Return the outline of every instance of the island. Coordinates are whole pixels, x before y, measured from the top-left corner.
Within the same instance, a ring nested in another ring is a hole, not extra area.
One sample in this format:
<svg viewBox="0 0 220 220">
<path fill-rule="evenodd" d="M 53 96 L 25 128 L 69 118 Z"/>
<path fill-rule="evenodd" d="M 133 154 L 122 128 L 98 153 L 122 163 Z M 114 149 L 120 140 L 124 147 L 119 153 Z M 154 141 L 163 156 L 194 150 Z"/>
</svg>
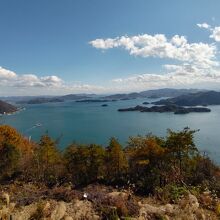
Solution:
<svg viewBox="0 0 220 220">
<path fill-rule="evenodd" d="M 6 102 L 0 100 L 0 112 L 1 116 L 3 114 L 11 114 L 19 110 L 18 109 L 18 108 Z"/>
<path fill-rule="evenodd" d="M 145 105 L 151 104 L 148 102 L 143 102 L 144 106 Z"/>
<path fill-rule="evenodd" d="M 84 103 L 93 103 L 108 102 L 113 102 L 118 100 L 112 99 L 113 100 L 101 99 L 85 99 L 83 100 L 78 100 L 75 102 Z"/>
<path fill-rule="evenodd" d="M 157 112 L 161 113 L 166 112 L 173 112 L 175 114 L 187 114 L 193 112 L 210 112 L 212 111 L 208 108 L 200 107 L 182 107 L 177 105 L 173 105 L 172 103 L 172 105 L 154 106 L 150 107 L 146 107 L 138 105 L 134 107 L 119 109 L 117 110 L 120 112 L 134 111 L 145 112 Z"/>
<path fill-rule="evenodd" d="M 109 105 L 106 104 L 104 104 L 100 106 L 104 107 L 107 107 Z"/>
</svg>

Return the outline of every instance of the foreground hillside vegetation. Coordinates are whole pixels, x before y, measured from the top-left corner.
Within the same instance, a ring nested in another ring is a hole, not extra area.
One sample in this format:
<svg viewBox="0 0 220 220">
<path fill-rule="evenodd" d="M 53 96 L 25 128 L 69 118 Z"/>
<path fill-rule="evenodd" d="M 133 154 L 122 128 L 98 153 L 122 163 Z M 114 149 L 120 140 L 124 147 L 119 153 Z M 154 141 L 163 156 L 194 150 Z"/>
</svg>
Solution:
<svg viewBox="0 0 220 220">
<path fill-rule="evenodd" d="M 120 219 L 217 219 L 220 214 L 220 170 L 205 153 L 199 152 L 193 140 L 194 131 L 187 128 L 177 132 L 168 130 L 166 138 L 162 138 L 152 135 L 132 137 L 128 140 L 127 145 L 122 147 L 115 137 L 110 139 L 108 146 L 104 147 L 96 144 L 84 145 L 73 143 L 62 152 L 58 149 L 58 141 L 54 140 L 47 134 L 43 135 L 38 143 L 30 141 L 21 135 L 13 128 L 3 124 L 0 128 L 0 191 L 2 191 L 0 206 L 0 219 L 8 219 L 10 215 L 12 219 Z"/>
</svg>

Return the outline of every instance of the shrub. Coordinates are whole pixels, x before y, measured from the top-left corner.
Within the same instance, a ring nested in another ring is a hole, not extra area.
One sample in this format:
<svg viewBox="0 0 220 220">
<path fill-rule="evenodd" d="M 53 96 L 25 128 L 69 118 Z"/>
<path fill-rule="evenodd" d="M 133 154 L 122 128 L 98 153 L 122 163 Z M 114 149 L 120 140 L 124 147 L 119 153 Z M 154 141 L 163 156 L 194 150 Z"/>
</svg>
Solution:
<svg viewBox="0 0 220 220">
<path fill-rule="evenodd" d="M 0 149 L 0 176 L 3 178 L 8 178 L 12 177 L 13 174 L 18 170 L 17 166 L 20 158 L 20 155 L 18 150 L 15 146 L 5 143 Z"/>
<path fill-rule="evenodd" d="M 172 185 L 168 185 L 162 188 L 156 188 L 155 191 L 155 196 L 159 199 L 165 203 L 171 203 L 169 202 L 176 203 L 185 195 L 190 191 L 186 188 L 182 186 Z"/>
</svg>

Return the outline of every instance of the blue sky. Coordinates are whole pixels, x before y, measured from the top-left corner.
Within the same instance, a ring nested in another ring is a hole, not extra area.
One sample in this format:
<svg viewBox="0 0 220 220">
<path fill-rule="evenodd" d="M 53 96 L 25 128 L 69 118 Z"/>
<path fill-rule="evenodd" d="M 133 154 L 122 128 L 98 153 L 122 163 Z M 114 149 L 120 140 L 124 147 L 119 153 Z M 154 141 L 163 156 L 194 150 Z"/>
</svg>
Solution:
<svg viewBox="0 0 220 220">
<path fill-rule="evenodd" d="M 218 50 L 219 44 L 220 6 L 220 0 L 188 0 L 182 1 L 166 0 L 80 0 L 18 0 L 0 0 L 0 95 L 60 94 L 86 92 L 104 93 L 138 91 L 146 89 L 166 87 L 204 87 L 217 88 L 220 73 L 218 66 L 219 59 Z M 186 46 L 175 45 L 179 51 L 167 51 L 173 44 L 172 37 L 179 35 L 178 41 L 183 35 L 187 40 L 187 50 L 183 52 Z M 129 49 L 120 39 L 124 37 L 133 44 L 135 36 L 144 36 L 144 40 L 139 38 L 136 46 L 140 50 Z M 112 39 L 115 45 L 97 45 L 97 38 L 106 44 L 106 39 Z M 203 57 L 192 58 L 201 50 L 205 51 Z M 208 45 L 208 48 L 201 47 L 197 51 L 197 46 L 192 43 Z M 190 51 L 196 49 L 188 58 L 180 58 Z M 205 67 L 201 64 L 205 62 L 215 61 L 215 63 Z M 156 44 L 153 49 L 148 47 L 156 37 Z M 157 38 L 158 34 L 163 35 L 166 39 Z M 188 74 L 187 77 L 177 78 L 182 74 Z M 199 25 L 204 23 L 209 26 Z M 190 82 L 195 77 L 195 81 Z M 166 45 L 160 48 L 162 44 Z M 201 73 L 202 77 L 197 75 Z M 139 51 L 143 49 L 145 52 Z"/>
</svg>

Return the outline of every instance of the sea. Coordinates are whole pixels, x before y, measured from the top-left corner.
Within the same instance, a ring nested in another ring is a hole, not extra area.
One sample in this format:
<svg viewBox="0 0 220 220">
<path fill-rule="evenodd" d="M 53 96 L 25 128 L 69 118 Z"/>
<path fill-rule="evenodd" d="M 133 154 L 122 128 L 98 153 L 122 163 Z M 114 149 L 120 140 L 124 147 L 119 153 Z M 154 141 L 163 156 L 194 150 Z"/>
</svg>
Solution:
<svg viewBox="0 0 220 220">
<path fill-rule="evenodd" d="M 150 133 L 163 137 L 167 135 L 167 128 L 176 131 L 182 130 L 185 126 L 199 131 L 195 135 L 195 142 L 198 148 L 201 152 L 205 152 L 216 162 L 220 164 L 220 105 L 216 106 L 209 106 L 211 113 L 193 113 L 181 115 L 175 115 L 174 113 L 136 112 L 118 112 L 118 108 L 124 108 L 133 107 L 137 105 L 142 105 L 143 102 L 150 102 L 157 101 L 157 99 L 144 98 L 144 99 L 123 100 L 105 103 L 88 103 L 71 101 L 58 103 L 53 103 L 29 105 L 24 105 L 24 110 L 12 115 L 5 115 L 0 118 L 0 124 L 7 124 L 14 127 L 25 136 L 35 141 L 39 141 L 41 135 L 47 133 L 53 138 L 59 141 L 58 144 L 60 149 L 63 149 L 72 143 L 86 144 L 93 143 L 108 146 L 109 139 L 113 137 L 117 138 L 123 146 L 126 146 L 129 137 L 139 135 L 146 135 Z M 109 106 L 103 107 L 101 104 L 106 104 Z"/>
</svg>

